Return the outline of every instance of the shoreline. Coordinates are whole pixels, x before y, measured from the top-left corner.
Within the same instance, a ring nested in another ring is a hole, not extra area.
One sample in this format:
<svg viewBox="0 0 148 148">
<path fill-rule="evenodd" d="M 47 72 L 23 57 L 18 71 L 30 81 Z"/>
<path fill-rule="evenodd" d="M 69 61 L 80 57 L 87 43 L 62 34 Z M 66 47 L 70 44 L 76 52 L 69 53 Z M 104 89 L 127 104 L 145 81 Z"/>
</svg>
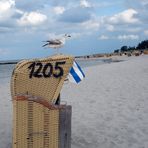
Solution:
<svg viewBox="0 0 148 148">
<path fill-rule="evenodd" d="M 106 61 L 113 62 L 118 62 L 123 61 L 134 57 L 138 57 L 134 55 L 133 55 L 129 57 L 127 55 L 123 55 L 121 56 L 117 55 L 105 56 L 106 55 L 99 57 L 94 57 L 90 56 L 88 59 L 86 56 L 80 57 L 75 57 L 75 60 L 83 61 L 88 60 L 86 61 L 98 60 L 102 60 L 106 62 Z M 16 64 L 22 60 L 8 60 L 9 61 L 5 60 L 4 61 L 0 61 L 0 65 L 15 64 Z M 139 56 L 143 56 L 144 54 L 143 55 L 139 55 Z M 23 60 L 25 59 L 21 59 Z"/>
<path fill-rule="evenodd" d="M 11 64 L 17 64 L 19 62 L 3 62 L 1 63 L 0 64 L 0 65 L 4 65 Z"/>
<path fill-rule="evenodd" d="M 116 56 L 113 56 L 109 57 L 97 57 L 83 58 L 75 58 L 75 60 L 84 61 L 92 61 L 95 60 L 93 61 L 100 60 L 101 60 L 105 62 L 118 62 L 123 61 L 125 60 L 120 60 L 121 57 Z M 11 61 L 13 62 L 7 61 L 3 61 L 1 62 L 0 60 L 0 65 L 14 64 L 16 64 L 22 60 L 17 60 L 19 61 Z M 115 57 L 119 58 L 117 59 L 113 58 Z"/>
</svg>

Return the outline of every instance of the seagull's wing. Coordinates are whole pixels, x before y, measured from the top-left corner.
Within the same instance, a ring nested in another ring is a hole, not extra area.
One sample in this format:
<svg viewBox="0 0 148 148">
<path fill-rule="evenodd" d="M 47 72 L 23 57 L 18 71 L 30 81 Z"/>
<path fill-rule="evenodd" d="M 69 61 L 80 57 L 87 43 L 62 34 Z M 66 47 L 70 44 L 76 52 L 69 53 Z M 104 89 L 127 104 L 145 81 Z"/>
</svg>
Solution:
<svg viewBox="0 0 148 148">
<path fill-rule="evenodd" d="M 49 43 L 51 45 L 58 45 L 62 44 L 61 40 L 55 39 L 57 40 L 50 40 Z"/>
<path fill-rule="evenodd" d="M 48 43 L 45 44 L 41 47 L 44 47 L 50 44 Z"/>
</svg>

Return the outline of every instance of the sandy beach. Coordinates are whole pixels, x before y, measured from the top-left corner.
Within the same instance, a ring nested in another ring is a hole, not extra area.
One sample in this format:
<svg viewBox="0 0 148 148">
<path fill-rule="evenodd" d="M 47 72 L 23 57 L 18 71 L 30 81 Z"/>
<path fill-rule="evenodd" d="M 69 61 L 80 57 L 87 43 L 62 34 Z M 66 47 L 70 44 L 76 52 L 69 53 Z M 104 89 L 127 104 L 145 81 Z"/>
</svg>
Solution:
<svg viewBox="0 0 148 148">
<path fill-rule="evenodd" d="M 126 58 L 126 60 L 121 62 L 116 62 L 105 64 L 88 67 L 83 69 L 87 77 L 78 85 L 70 83 L 66 83 L 63 88 L 61 93 L 62 101 L 66 101 L 68 104 L 72 105 L 72 148 L 148 148 L 148 56 L 142 55 L 138 57 L 134 57 Z M 12 103 L 11 101 L 9 81 L 6 81 L 6 83 L 0 83 L 0 93 L 1 105 L 0 118 L 0 148 L 11 148 L 11 144 L 12 138 L 11 134 L 12 126 Z"/>
</svg>

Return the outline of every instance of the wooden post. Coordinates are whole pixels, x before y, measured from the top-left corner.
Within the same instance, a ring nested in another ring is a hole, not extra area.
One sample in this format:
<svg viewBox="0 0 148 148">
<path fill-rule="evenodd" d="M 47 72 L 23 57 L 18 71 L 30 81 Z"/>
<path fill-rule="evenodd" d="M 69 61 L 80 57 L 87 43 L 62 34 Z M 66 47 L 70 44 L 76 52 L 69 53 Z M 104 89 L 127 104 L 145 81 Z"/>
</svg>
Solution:
<svg viewBox="0 0 148 148">
<path fill-rule="evenodd" d="M 66 108 L 60 109 L 59 117 L 60 119 L 59 123 L 60 121 L 59 126 L 59 148 L 71 148 L 71 120 L 72 112 L 72 108 L 73 107 L 69 106 L 64 107 Z"/>
</svg>

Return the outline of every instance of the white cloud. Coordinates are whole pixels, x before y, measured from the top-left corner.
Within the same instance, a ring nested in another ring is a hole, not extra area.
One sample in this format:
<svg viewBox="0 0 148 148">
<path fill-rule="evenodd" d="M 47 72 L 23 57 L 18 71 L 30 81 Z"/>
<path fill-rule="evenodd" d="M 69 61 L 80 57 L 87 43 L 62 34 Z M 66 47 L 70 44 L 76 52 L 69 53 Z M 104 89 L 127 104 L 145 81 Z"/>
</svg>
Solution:
<svg viewBox="0 0 148 148">
<path fill-rule="evenodd" d="M 102 40 L 108 40 L 109 38 L 109 37 L 105 35 L 102 35 L 97 39 Z"/>
<path fill-rule="evenodd" d="M 33 25 L 34 26 L 39 25 L 46 21 L 47 20 L 47 16 L 38 12 L 31 12 L 29 13 L 24 13 L 24 14 L 18 21 L 19 25 L 24 26 Z"/>
<path fill-rule="evenodd" d="M 148 35 L 148 30 L 145 30 L 144 33 L 147 37 Z"/>
<path fill-rule="evenodd" d="M 112 31 L 116 30 L 115 29 L 113 25 L 107 25 L 106 28 L 107 30 L 112 32 Z"/>
<path fill-rule="evenodd" d="M 14 6 L 15 6 L 15 1 L 13 0 L 4 0 L 0 1 L 0 12 L 3 13 L 7 12 L 8 11 Z"/>
<path fill-rule="evenodd" d="M 80 0 L 80 6 L 82 7 L 86 7 L 87 8 L 92 7 L 90 3 L 86 0 Z"/>
<path fill-rule="evenodd" d="M 53 10 L 56 14 L 62 14 L 65 10 L 65 8 L 61 6 L 56 6 L 58 7 L 54 7 Z"/>
<path fill-rule="evenodd" d="M 10 17 L 11 17 L 13 13 L 13 9 L 15 5 L 15 1 L 13 0 L 3 0 L 1 1 L 0 2 L 0 20 L 5 20 Z"/>
<path fill-rule="evenodd" d="M 90 30 L 88 29 L 97 30 L 100 28 L 100 24 L 99 21 L 95 20 L 91 20 L 81 23 L 81 26 L 84 27 L 84 28 Z"/>
<path fill-rule="evenodd" d="M 109 22 L 114 24 L 127 23 L 131 24 L 132 23 L 137 23 L 140 21 L 134 16 L 139 13 L 135 10 L 133 9 L 129 9 L 127 10 L 126 10 L 120 13 L 116 14 L 113 16 L 109 18 Z"/>
<path fill-rule="evenodd" d="M 19 14 L 23 15 L 24 13 L 22 10 L 16 9 L 15 8 L 15 12 Z"/>
<path fill-rule="evenodd" d="M 117 38 L 120 40 L 135 40 L 139 39 L 139 36 L 137 35 L 119 35 Z"/>
</svg>

